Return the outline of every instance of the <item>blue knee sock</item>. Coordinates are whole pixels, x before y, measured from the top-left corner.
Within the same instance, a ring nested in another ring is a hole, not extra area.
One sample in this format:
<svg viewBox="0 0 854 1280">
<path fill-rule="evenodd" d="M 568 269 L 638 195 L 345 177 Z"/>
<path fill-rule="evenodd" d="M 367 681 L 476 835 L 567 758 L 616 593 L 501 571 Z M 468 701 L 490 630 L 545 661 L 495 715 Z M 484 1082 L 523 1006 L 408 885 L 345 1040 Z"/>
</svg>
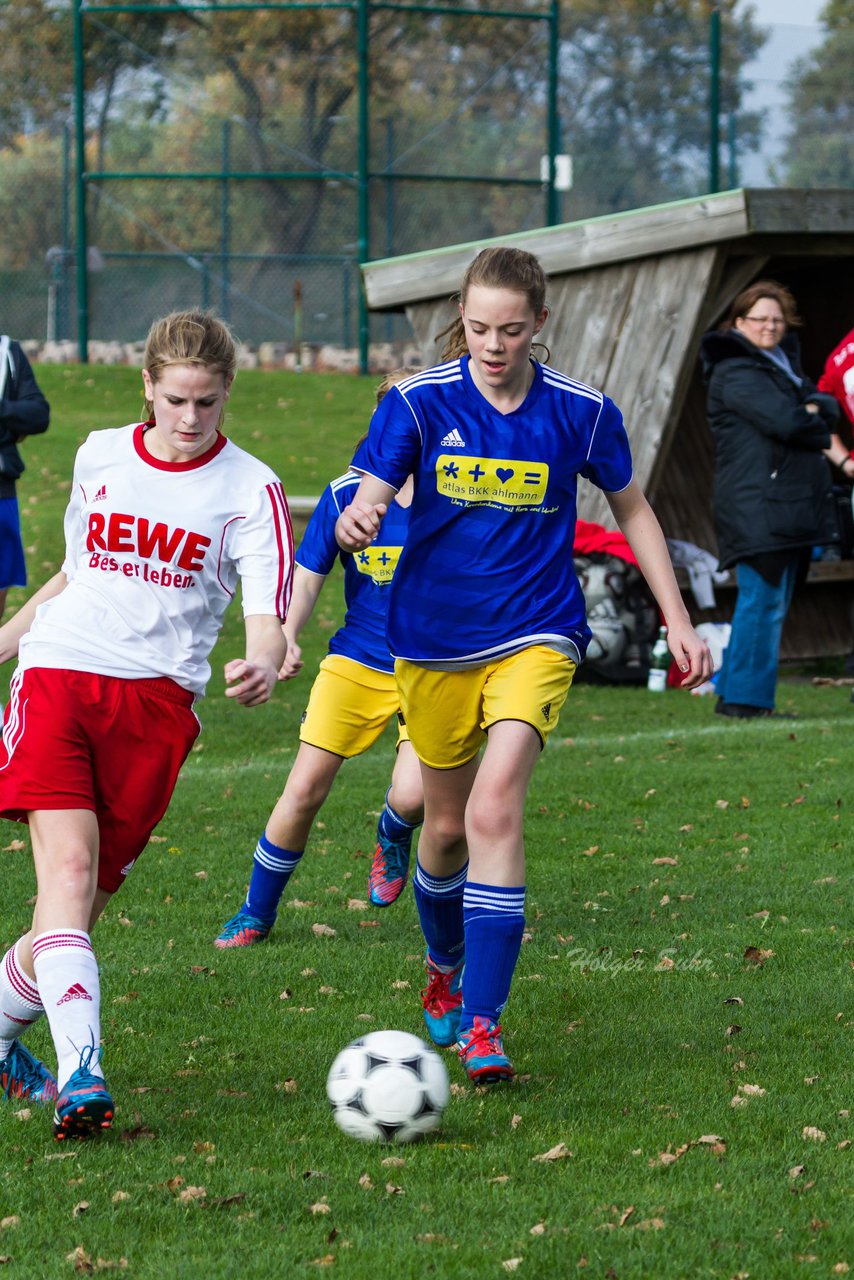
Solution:
<svg viewBox="0 0 854 1280">
<path fill-rule="evenodd" d="M 378 838 L 383 835 L 387 841 L 398 843 L 403 842 L 410 838 L 421 822 L 410 823 L 394 810 L 390 804 L 388 798 L 391 787 L 386 794 L 384 808 L 380 816 L 378 824 Z"/>
<path fill-rule="evenodd" d="M 246 897 L 246 909 L 254 916 L 270 925 L 275 921 L 280 898 L 291 875 L 301 859 L 303 851 L 296 852 L 281 848 L 268 840 L 267 835 L 263 833 L 256 845 L 249 888 Z"/>
<path fill-rule="evenodd" d="M 412 884 L 422 930 L 430 955 L 435 964 L 448 968 L 456 967 L 462 960 L 464 949 L 463 895 L 467 872 L 467 864 L 460 870 L 447 877 L 439 877 L 427 874 L 418 862 Z"/>
<path fill-rule="evenodd" d="M 525 886 L 509 887 L 468 883 L 465 888 L 464 901 L 465 947 L 466 965 L 463 976 L 463 1002 L 460 1031 L 472 1027 L 475 1015 L 497 1023 L 508 997 L 513 973 L 518 959 L 524 928 Z"/>
</svg>

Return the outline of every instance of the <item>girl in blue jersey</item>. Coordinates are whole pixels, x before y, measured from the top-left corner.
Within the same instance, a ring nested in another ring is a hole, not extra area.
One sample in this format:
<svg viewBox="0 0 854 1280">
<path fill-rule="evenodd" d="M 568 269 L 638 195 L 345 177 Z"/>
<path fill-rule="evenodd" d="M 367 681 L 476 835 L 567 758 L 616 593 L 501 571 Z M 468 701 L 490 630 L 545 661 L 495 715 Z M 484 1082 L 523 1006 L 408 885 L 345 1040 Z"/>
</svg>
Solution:
<svg viewBox="0 0 854 1280">
<path fill-rule="evenodd" d="M 388 633 L 405 721 L 423 769 L 425 816 L 413 888 L 427 945 L 428 986 L 423 994 L 425 1024 L 435 1043 L 455 1046 L 470 1078 L 478 1083 L 508 1080 L 515 1073 L 504 1048 L 499 1017 L 507 999 L 524 929 L 525 869 L 522 809 L 539 752 L 555 725 L 590 636 L 572 555 L 578 476 L 602 488 L 667 621 L 669 647 L 690 689 L 709 677 L 713 664 L 707 647 L 693 629 L 677 586 L 660 525 L 633 477 L 629 444 L 620 413 L 607 396 L 532 359 L 532 343 L 547 319 L 544 271 L 533 254 L 504 247 L 483 250 L 469 267 L 461 288 L 456 350 L 449 342 L 447 362 L 402 381 L 379 406 L 352 466 L 364 474 L 355 498 L 336 523 L 338 545 L 355 554 L 379 535 L 394 495 L 410 473 L 415 475 L 410 531 L 390 595 Z"/>
<path fill-rule="evenodd" d="M 267 939 L 274 925 L 281 896 L 304 851 L 314 819 L 327 798 L 342 763 L 372 747 L 392 717 L 399 714 L 399 699 L 386 638 L 386 618 L 389 589 L 408 529 L 412 482 L 407 479 L 388 508 L 381 536 L 369 547 L 353 555 L 342 553 L 335 539 L 336 520 L 357 492 L 361 477 L 351 470 L 328 485 L 312 515 L 296 555 L 293 593 L 285 631 L 288 649 L 279 679 L 292 679 L 303 667 L 298 637 L 311 616 L 324 583 L 338 558 L 344 567 L 345 623 L 333 636 L 312 688 L 300 728 L 300 747 L 284 788 L 256 845 L 246 900 L 214 941 L 218 948 L 246 947 Z M 412 837 L 423 816 L 423 798 L 419 764 L 404 727 L 400 724 L 396 760 L 380 819 L 368 885 L 370 900 L 378 907 L 388 906 L 398 898 L 407 880 Z M 378 403 L 393 384 L 411 370 L 389 374 L 378 387 Z"/>
</svg>

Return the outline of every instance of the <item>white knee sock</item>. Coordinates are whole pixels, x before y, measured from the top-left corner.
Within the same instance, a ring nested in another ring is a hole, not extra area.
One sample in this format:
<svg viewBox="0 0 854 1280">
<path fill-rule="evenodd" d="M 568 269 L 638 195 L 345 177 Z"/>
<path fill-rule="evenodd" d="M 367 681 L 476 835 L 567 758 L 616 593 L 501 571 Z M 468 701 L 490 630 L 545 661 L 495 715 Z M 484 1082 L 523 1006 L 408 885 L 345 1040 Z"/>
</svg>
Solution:
<svg viewBox="0 0 854 1280">
<path fill-rule="evenodd" d="M 79 930 L 65 929 L 38 935 L 33 941 L 33 956 L 39 992 L 48 1018 L 57 1056 L 57 1084 L 61 1092 L 71 1074 L 79 1068 L 81 1052 L 88 1046 L 95 1046 L 96 1052 L 100 1044 L 100 986 L 97 962 L 87 933 Z M 94 1075 L 102 1075 L 95 1052 L 89 1068 Z"/>
<path fill-rule="evenodd" d="M 44 1009 L 37 986 L 27 975 L 18 961 L 16 953 L 19 942 L 7 951 L 0 965 L 0 1059 L 6 1056 L 14 1040 L 24 1033 L 43 1013 Z"/>
</svg>

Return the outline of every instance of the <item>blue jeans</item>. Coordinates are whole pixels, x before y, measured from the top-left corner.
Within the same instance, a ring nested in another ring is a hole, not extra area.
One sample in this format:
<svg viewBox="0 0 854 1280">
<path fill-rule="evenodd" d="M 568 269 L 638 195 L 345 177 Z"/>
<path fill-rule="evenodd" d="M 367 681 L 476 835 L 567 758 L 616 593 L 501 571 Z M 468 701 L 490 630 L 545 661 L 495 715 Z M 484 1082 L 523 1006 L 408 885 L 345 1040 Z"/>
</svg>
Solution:
<svg viewBox="0 0 854 1280">
<path fill-rule="evenodd" d="M 799 559 L 796 555 L 783 571 L 779 585 L 773 586 L 748 564 L 742 562 L 736 566 L 738 591 L 730 638 L 716 682 L 717 693 L 725 702 L 769 709 L 774 709 L 780 644 L 783 626 L 793 595 Z"/>
</svg>

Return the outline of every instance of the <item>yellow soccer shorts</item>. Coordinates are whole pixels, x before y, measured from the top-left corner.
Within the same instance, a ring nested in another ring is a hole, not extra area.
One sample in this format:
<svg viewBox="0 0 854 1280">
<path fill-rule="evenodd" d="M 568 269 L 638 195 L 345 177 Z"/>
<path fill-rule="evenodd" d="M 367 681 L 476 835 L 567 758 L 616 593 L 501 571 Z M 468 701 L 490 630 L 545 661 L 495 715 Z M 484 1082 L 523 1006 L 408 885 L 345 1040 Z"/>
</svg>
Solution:
<svg viewBox="0 0 854 1280">
<path fill-rule="evenodd" d="M 375 670 L 342 655 L 330 654 L 323 659 L 312 687 L 299 730 L 300 741 L 348 759 L 367 751 L 379 738 L 392 716 L 398 715 L 398 745 L 409 738 L 407 731 L 399 721 L 399 696 L 394 675 Z"/>
<path fill-rule="evenodd" d="M 500 721 L 515 720 L 532 725 L 544 743 L 556 726 L 577 666 L 572 659 L 547 646 L 538 645 L 482 666 L 456 671 L 437 671 L 400 659 L 396 661 L 395 672 L 405 724 L 417 756 L 431 768 L 448 769 L 459 767 L 476 757 L 490 727 Z"/>
</svg>

